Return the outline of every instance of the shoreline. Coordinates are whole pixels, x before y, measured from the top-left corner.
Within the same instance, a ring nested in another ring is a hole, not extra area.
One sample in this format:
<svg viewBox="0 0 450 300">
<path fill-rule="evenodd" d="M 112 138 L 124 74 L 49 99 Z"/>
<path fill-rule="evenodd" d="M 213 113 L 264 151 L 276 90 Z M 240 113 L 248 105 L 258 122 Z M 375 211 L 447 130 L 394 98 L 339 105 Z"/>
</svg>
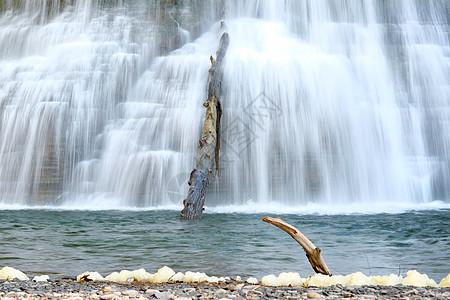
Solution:
<svg viewBox="0 0 450 300">
<path fill-rule="evenodd" d="M 43 282 L 12 280 L 0 280 L 0 299 L 70 299 L 138 299 L 142 300 L 149 299 L 238 299 L 340 299 L 344 298 L 355 299 L 390 299 L 394 298 L 403 300 L 416 299 L 450 299 L 450 288 L 432 287 L 397 286 L 358 286 L 346 287 L 339 284 L 327 287 L 271 287 L 254 284 L 245 283 L 231 279 L 221 283 L 165 283 L 159 284 L 138 282 L 118 283 L 93 281 L 89 282 L 79 282 L 74 278 L 64 278 L 54 281 Z"/>
</svg>

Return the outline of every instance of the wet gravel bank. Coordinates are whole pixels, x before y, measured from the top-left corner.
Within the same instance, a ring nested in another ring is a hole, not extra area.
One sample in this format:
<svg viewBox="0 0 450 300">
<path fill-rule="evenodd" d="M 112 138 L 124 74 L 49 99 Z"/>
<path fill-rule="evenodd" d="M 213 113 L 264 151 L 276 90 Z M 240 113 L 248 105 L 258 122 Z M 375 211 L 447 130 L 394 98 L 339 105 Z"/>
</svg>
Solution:
<svg viewBox="0 0 450 300">
<path fill-rule="evenodd" d="M 221 284 L 187 284 L 183 283 L 155 284 L 149 284 L 136 282 L 128 283 L 120 283 L 98 282 L 79 283 L 72 279 L 65 278 L 60 280 L 48 282 L 18 281 L 0 281 L 0 299 L 114 299 L 240 299 L 365 299 L 400 299 L 404 300 L 413 299 L 450 299 L 450 288 L 388 286 L 387 287 L 373 286 L 351 287 L 334 286 L 321 288 L 313 287 L 304 288 L 300 287 L 269 287 L 247 284 L 231 280 Z"/>
</svg>

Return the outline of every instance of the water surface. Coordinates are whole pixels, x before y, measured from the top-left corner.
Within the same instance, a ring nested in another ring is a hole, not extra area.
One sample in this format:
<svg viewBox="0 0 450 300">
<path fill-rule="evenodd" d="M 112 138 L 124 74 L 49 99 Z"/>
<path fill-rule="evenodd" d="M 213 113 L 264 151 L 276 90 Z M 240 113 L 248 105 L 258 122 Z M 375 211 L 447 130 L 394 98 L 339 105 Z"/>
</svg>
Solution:
<svg viewBox="0 0 450 300">
<path fill-rule="evenodd" d="M 204 214 L 202 221 L 193 222 L 179 221 L 178 211 L 77 211 L 55 210 L 1 210 L 0 215 L 0 266 L 7 265 L 21 270 L 30 276 L 37 274 L 48 274 L 53 278 L 78 275 L 86 271 L 98 271 L 105 276 L 116 270 L 144 268 L 152 274 L 165 264 L 177 271 L 202 271 L 209 275 L 230 276 L 255 276 L 259 279 L 264 275 L 285 272 L 299 272 L 303 278 L 314 274 L 301 248 L 291 237 L 279 229 L 261 221 L 265 215 L 277 216 L 297 227 L 319 247 L 333 274 L 345 274 L 361 271 L 367 275 L 396 274 L 405 275 L 406 271 L 414 269 L 427 274 L 436 281 L 440 280 L 450 272 L 450 223 L 449 210 L 413 212 L 397 214 L 349 215 L 282 215 L 260 214 Z"/>
</svg>

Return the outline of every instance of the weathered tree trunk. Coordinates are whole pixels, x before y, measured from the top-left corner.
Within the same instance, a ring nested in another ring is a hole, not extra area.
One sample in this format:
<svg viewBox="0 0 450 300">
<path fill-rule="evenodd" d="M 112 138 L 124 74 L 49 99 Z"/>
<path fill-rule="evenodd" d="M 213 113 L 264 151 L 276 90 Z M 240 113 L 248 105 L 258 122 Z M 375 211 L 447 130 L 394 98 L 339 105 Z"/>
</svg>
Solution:
<svg viewBox="0 0 450 300">
<path fill-rule="evenodd" d="M 289 234 L 302 246 L 311 265 L 315 272 L 330 276 L 332 275 L 327 266 L 321 255 L 321 250 L 317 247 L 303 234 L 299 230 L 293 226 L 285 222 L 279 218 L 264 217 L 262 220 L 263 221 L 276 226 Z"/>
<path fill-rule="evenodd" d="M 212 65 L 209 71 L 210 74 L 208 86 L 208 99 L 203 105 L 207 108 L 206 111 L 202 137 L 199 143 L 199 152 L 195 167 L 190 174 L 189 187 L 187 198 L 183 202 L 184 208 L 181 212 L 181 219 L 187 220 L 200 219 L 202 214 L 206 194 L 209 183 L 209 179 L 212 172 L 214 161 L 216 165 L 216 176 L 218 173 L 219 155 L 220 121 L 222 110 L 220 100 L 222 73 L 222 65 L 229 43 L 229 37 L 226 32 L 221 36 L 219 47 L 216 53 L 216 61 L 211 55 L 210 59 Z"/>
</svg>

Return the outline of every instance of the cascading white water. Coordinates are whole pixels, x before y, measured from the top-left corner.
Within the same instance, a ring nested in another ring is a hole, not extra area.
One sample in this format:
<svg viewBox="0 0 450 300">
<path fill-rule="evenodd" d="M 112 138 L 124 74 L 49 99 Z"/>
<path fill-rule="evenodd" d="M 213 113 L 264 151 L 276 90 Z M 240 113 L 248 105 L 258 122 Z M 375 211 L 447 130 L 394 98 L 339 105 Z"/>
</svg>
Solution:
<svg viewBox="0 0 450 300">
<path fill-rule="evenodd" d="M 293 207 L 305 203 L 419 203 L 449 199 L 450 152 L 449 107 L 450 83 L 448 3 L 444 1 L 412 1 L 293 0 L 289 1 L 197 1 L 177 6 L 168 1 L 76 1 L 62 6 L 59 1 L 27 2 L 23 8 L 7 2 L 0 17 L 0 204 L 58 204 L 109 207 L 125 206 L 152 207 L 180 204 L 186 192 L 188 175 L 194 165 L 203 114 L 210 55 L 215 53 L 220 35 L 222 16 L 231 41 L 225 62 L 222 103 L 224 111 L 221 127 L 221 158 L 219 179 L 211 182 L 207 205 L 255 203 L 259 205 L 273 202 Z"/>
</svg>

